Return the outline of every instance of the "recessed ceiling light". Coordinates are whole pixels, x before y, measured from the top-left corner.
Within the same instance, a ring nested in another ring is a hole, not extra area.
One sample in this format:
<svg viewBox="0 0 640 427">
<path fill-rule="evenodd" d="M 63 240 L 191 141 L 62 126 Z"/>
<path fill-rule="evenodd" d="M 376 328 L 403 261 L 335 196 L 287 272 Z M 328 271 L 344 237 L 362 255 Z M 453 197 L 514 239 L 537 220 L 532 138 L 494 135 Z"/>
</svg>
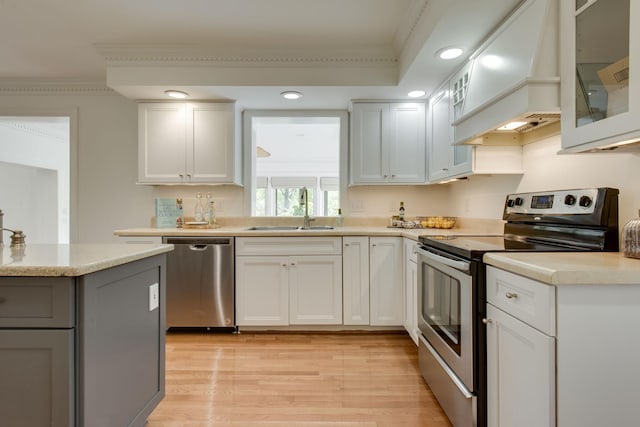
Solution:
<svg viewBox="0 0 640 427">
<path fill-rule="evenodd" d="M 166 90 L 165 93 L 168 96 L 174 98 L 183 99 L 188 97 L 189 96 L 188 93 L 182 91 L 174 90 Z"/>
<path fill-rule="evenodd" d="M 441 59 L 453 59 L 459 57 L 463 52 L 462 48 L 458 48 L 452 47 L 454 48 L 444 48 L 440 50 L 436 53 Z"/>
<path fill-rule="evenodd" d="M 302 97 L 302 93 L 295 91 L 284 91 L 286 92 L 282 92 L 281 94 L 285 99 L 292 100 L 296 100 Z"/>
<path fill-rule="evenodd" d="M 417 98 L 422 97 L 426 95 L 426 92 L 422 90 L 413 90 L 408 93 L 408 96 L 412 98 Z"/>
</svg>

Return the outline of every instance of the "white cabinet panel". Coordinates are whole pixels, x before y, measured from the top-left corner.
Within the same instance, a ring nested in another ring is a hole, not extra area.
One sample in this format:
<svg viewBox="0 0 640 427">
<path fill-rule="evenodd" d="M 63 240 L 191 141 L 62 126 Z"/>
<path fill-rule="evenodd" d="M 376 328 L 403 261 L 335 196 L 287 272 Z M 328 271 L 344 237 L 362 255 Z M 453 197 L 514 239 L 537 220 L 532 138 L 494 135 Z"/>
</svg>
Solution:
<svg viewBox="0 0 640 427">
<path fill-rule="evenodd" d="M 495 427 L 534 427 L 555 426 L 555 339 L 544 334 L 489 304 L 487 304 L 487 317 L 490 321 L 487 326 L 487 373 L 488 403 L 488 425 Z"/>
<path fill-rule="evenodd" d="M 369 236 L 344 236 L 343 241 L 343 319 L 344 325 L 369 325 Z"/>
<path fill-rule="evenodd" d="M 561 68 L 562 113 L 561 117 L 562 147 L 570 152 L 589 151 L 623 142 L 640 140 L 640 88 L 640 67 L 636 66 L 640 58 L 640 28 L 637 24 L 640 20 L 640 0 L 623 0 L 619 1 L 584 1 L 577 10 L 575 2 L 560 2 L 561 42 L 562 59 Z"/>
<path fill-rule="evenodd" d="M 228 103 L 139 103 L 139 137 L 138 162 L 139 168 L 138 181 L 142 183 L 158 184 L 167 183 L 240 183 L 240 149 L 236 133 L 236 110 L 234 104 Z"/>
<path fill-rule="evenodd" d="M 415 248 L 416 242 L 410 239 L 404 238 L 404 256 L 405 304 L 404 311 L 405 315 L 404 326 L 412 339 L 418 345 L 419 336 L 417 322 L 417 266 Z"/>
<path fill-rule="evenodd" d="M 370 325 L 402 326 L 404 321 L 404 296 L 403 269 L 403 242 L 401 237 L 370 237 Z"/>
<path fill-rule="evenodd" d="M 350 160 L 350 184 L 360 184 L 424 183 L 426 179 L 425 107 L 424 103 L 377 103 L 359 102 L 353 104 L 351 116 Z"/>
<path fill-rule="evenodd" d="M 289 323 L 293 325 L 308 324 L 342 324 L 342 260 L 340 256 L 303 256 L 289 258 L 289 290 L 290 294 L 289 315 Z"/>
<path fill-rule="evenodd" d="M 288 277 L 289 273 L 288 266 L 289 261 L 288 257 L 236 257 L 236 317 L 238 326 L 273 325 L 288 325 L 289 319 L 289 284 Z"/>
</svg>

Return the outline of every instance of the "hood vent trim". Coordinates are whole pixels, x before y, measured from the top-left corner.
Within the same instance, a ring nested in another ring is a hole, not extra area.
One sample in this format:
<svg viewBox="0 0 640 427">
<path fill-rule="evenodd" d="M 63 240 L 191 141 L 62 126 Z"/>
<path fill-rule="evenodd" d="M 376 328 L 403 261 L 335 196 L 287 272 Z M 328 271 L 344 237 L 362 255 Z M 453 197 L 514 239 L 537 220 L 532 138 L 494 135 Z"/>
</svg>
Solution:
<svg viewBox="0 0 640 427">
<path fill-rule="evenodd" d="M 469 62 L 456 74 L 468 73 L 468 84 L 463 87 L 461 103 L 454 108 L 454 145 L 470 144 L 478 138 L 510 122 L 521 121 L 527 123 L 513 130 L 497 132 L 526 133 L 560 120 L 560 86 L 558 48 L 558 6 L 556 0 L 527 0 L 521 4 L 471 56 Z"/>
</svg>

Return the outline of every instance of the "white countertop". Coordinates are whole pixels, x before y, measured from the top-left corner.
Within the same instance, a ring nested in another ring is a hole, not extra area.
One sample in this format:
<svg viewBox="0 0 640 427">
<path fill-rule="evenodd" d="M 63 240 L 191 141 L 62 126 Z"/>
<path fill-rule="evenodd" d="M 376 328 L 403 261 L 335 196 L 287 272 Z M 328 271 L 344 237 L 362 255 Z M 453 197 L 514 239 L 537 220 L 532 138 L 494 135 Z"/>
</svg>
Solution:
<svg viewBox="0 0 640 427">
<path fill-rule="evenodd" d="M 133 244 L 27 244 L 22 248 L 13 248 L 7 245 L 2 248 L 0 262 L 0 276 L 40 276 L 44 277 L 59 276 L 79 276 L 174 250 L 173 245 Z"/>
<path fill-rule="evenodd" d="M 602 285 L 606 284 L 619 285 L 640 284 L 640 259 L 625 258 L 620 252 L 543 252 L 534 253 L 528 252 L 511 252 L 507 253 L 486 253 L 483 259 L 485 263 L 514 273 L 552 285 Z"/>
<path fill-rule="evenodd" d="M 266 237 L 324 236 L 355 236 L 359 235 L 374 236 L 397 236 L 406 237 L 417 241 L 420 235 L 436 235 L 469 234 L 471 230 L 452 229 L 418 228 L 413 229 L 395 228 L 376 226 L 359 226 L 337 227 L 332 230 L 275 230 L 271 231 L 265 230 L 255 231 L 247 230 L 248 226 L 237 227 L 233 226 L 217 228 L 217 229 L 156 228 L 138 228 L 117 230 L 113 233 L 118 236 L 200 236 L 204 237 L 211 236 L 246 237 L 250 236 L 255 237 L 259 236 Z"/>
</svg>

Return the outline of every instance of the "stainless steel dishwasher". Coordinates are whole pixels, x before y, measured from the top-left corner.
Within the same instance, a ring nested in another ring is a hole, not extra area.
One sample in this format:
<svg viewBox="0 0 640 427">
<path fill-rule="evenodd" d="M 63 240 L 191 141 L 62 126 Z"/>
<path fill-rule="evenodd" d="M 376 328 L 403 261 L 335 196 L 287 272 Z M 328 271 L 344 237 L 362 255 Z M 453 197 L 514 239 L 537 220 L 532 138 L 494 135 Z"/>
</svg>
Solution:
<svg viewBox="0 0 640 427">
<path fill-rule="evenodd" d="M 201 238 L 195 237 L 163 237 L 163 242 L 173 244 L 176 249 L 167 255 L 166 318 L 166 328 L 179 327 L 236 328 L 235 317 L 234 245 L 234 237 Z"/>
</svg>

